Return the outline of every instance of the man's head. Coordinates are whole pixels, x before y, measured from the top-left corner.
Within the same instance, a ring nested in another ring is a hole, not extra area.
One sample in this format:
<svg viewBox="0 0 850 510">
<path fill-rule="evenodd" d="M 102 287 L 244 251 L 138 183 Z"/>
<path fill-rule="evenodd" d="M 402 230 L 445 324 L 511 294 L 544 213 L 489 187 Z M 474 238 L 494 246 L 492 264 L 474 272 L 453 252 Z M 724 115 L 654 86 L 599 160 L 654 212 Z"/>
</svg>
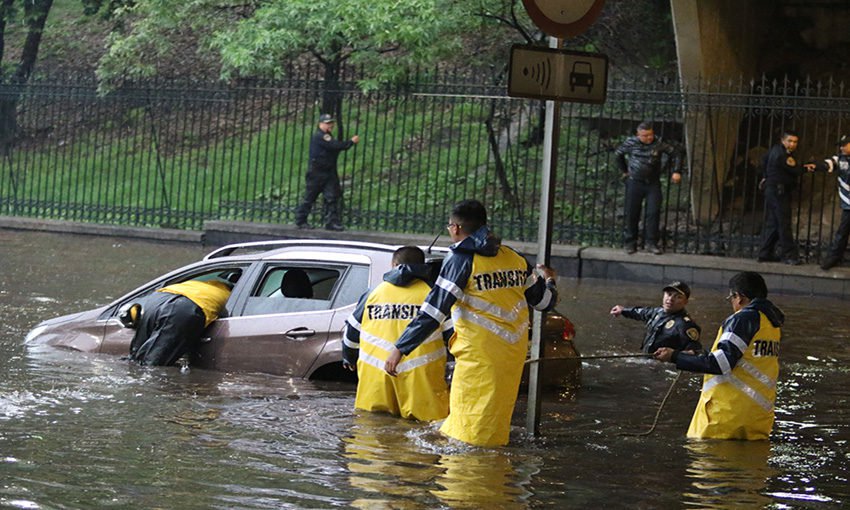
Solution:
<svg viewBox="0 0 850 510">
<path fill-rule="evenodd" d="M 688 302 L 690 295 L 690 290 L 688 285 L 680 281 L 674 281 L 664 287 L 663 292 L 662 306 L 665 312 L 670 313 L 675 313 L 684 309 Z"/>
<path fill-rule="evenodd" d="M 331 114 L 324 113 L 320 115 L 318 123 L 319 129 L 325 132 L 329 132 L 333 127 L 335 120 Z"/>
<path fill-rule="evenodd" d="M 850 135 L 843 135 L 839 140 L 837 144 L 842 155 L 850 155 Z"/>
<path fill-rule="evenodd" d="M 399 248 L 393 253 L 392 262 L 393 267 L 404 264 L 410 265 L 417 264 L 424 264 L 425 260 L 424 253 L 421 249 L 416 246 L 405 246 L 400 248 Z"/>
<path fill-rule="evenodd" d="M 788 152 L 792 152 L 796 150 L 799 141 L 799 137 L 795 131 L 789 130 L 785 130 L 782 135 L 781 140 L 782 144 Z"/>
<path fill-rule="evenodd" d="M 472 234 L 481 227 L 487 224 L 487 214 L 486 209 L 482 203 L 476 200 L 470 199 L 458 202 L 453 206 L 447 227 L 454 243 L 460 241 Z"/>
<path fill-rule="evenodd" d="M 637 127 L 636 131 L 636 135 L 639 140 L 642 144 L 651 144 L 655 140 L 654 129 L 652 123 L 645 121 L 640 123 Z"/>
<path fill-rule="evenodd" d="M 731 278 L 729 282 L 729 295 L 726 297 L 732 306 L 734 311 L 738 311 L 755 298 L 767 298 L 768 290 L 766 284 L 763 278 L 758 272 L 739 272 Z"/>
</svg>

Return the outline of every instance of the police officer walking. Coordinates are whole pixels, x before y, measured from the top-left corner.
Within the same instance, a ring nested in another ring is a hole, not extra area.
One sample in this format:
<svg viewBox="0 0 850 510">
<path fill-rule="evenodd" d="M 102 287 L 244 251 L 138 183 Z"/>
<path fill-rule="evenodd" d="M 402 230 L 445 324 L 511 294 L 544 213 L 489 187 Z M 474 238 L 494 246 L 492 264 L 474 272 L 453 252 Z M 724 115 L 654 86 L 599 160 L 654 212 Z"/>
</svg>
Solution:
<svg viewBox="0 0 850 510">
<path fill-rule="evenodd" d="M 671 182 L 677 185 L 681 180 L 681 157 L 676 147 L 663 141 L 655 136 L 652 124 L 648 122 L 643 122 L 636 128 L 636 135 L 629 138 L 615 150 L 615 163 L 624 176 L 626 184 L 625 209 L 624 248 L 628 254 L 636 253 L 638 228 L 643 202 L 646 201 L 645 236 L 646 249 L 655 254 L 662 254 L 663 250 L 659 244 L 659 228 L 662 194 L 660 178 L 672 166 Z"/>
<path fill-rule="evenodd" d="M 296 210 L 295 216 L 296 226 L 300 229 L 309 229 L 313 228 L 306 220 L 319 194 L 322 193 L 324 197 L 325 226 L 326 230 L 339 231 L 345 230 L 340 221 L 340 207 L 341 189 L 339 177 L 337 170 L 337 160 L 340 152 L 347 150 L 359 142 L 359 136 L 355 135 L 349 140 L 343 141 L 334 139 L 331 134 L 335 121 L 331 114 L 320 114 L 317 131 L 312 135 L 309 148 L 309 167 L 306 177 L 306 187 L 303 200 Z"/>
<path fill-rule="evenodd" d="M 680 281 L 674 281 L 663 288 L 662 307 L 634 307 L 628 308 L 616 304 L 609 313 L 615 317 L 622 316 L 631 319 L 646 322 L 646 333 L 641 350 L 645 353 L 653 353 L 661 347 L 667 347 L 683 351 L 698 353 L 702 351 L 702 346 L 699 340 L 701 329 L 690 317 L 685 308 L 691 293 L 688 285 Z"/>
<path fill-rule="evenodd" d="M 796 242 L 793 236 L 791 224 L 791 194 L 794 190 L 804 167 L 810 171 L 814 171 L 814 164 L 800 165 L 794 155 L 800 138 L 795 132 L 786 129 L 782 135 L 780 142 L 774 145 L 765 156 L 763 163 L 763 179 L 759 186 L 764 189 L 765 203 L 765 221 L 762 237 L 762 243 L 757 259 L 760 262 L 782 261 L 787 264 L 794 265 L 800 264 Z M 779 247 L 779 257 L 774 253 L 778 241 Z"/>
</svg>

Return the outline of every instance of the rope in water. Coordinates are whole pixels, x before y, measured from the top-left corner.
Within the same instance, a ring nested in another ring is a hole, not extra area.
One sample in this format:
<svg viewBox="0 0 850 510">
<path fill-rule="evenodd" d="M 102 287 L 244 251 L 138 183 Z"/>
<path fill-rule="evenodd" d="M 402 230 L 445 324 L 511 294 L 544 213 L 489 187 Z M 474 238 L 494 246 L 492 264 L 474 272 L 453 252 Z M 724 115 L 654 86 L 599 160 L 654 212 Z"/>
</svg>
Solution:
<svg viewBox="0 0 850 510">
<path fill-rule="evenodd" d="M 650 353 L 630 353 L 628 354 L 594 355 L 588 356 L 557 357 L 545 358 L 539 358 L 526 360 L 525 364 L 554 360 L 575 360 L 598 359 L 631 358 L 645 358 L 654 356 Z M 637 433 L 623 432 L 617 433 L 621 436 L 645 436 L 650 434 L 655 430 L 661 413 L 676 384 L 683 372 L 679 371 L 667 391 L 659 406 L 652 424 L 649 430 Z"/>
<path fill-rule="evenodd" d="M 559 360 L 578 360 L 601 359 L 630 358 L 645 358 L 652 357 L 653 353 L 630 353 L 628 354 L 593 355 L 589 356 L 574 356 L 558 357 L 542 358 L 530 359 L 525 361 L 526 364 L 548 361 Z"/>
<path fill-rule="evenodd" d="M 667 392 L 661 402 L 656 413 L 654 420 L 650 429 L 644 432 L 637 433 L 623 432 L 617 434 L 621 436 L 646 436 L 652 433 L 656 427 L 662 410 L 673 389 L 678 381 L 682 373 L 683 372 L 679 371 L 670 386 Z"/>
</svg>

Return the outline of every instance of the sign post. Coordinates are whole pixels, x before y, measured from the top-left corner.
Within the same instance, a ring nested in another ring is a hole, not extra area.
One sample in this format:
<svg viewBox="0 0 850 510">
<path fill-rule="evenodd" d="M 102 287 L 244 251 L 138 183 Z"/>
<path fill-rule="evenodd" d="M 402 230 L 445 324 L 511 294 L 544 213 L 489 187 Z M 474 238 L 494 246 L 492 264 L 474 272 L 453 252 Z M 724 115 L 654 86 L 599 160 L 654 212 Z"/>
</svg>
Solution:
<svg viewBox="0 0 850 510">
<path fill-rule="evenodd" d="M 537 262 L 550 266 L 553 223 L 553 204 L 560 124 L 560 101 L 604 103 L 607 89 L 607 58 L 603 55 L 561 50 L 561 38 L 577 36 L 593 23 L 601 12 L 605 0 L 522 0 L 530 17 L 550 38 L 548 49 L 525 46 L 512 46 L 508 92 L 511 97 L 527 97 L 547 100 L 546 107 Z M 538 437 L 541 408 L 540 375 L 543 363 L 536 361 L 529 364 L 529 387 L 526 426 L 526 435 Z M 534 310 L 530 356 L 533 361 L 542 359 L 541 332 L 545 314 Z"/>
</svg>

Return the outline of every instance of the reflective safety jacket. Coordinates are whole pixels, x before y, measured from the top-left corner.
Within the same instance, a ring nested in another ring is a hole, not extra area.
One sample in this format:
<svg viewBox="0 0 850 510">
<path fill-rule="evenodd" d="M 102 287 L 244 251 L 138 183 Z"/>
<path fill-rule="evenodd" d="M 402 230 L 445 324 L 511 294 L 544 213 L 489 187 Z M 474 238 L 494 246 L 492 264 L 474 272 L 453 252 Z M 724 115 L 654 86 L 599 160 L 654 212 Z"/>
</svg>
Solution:
<svg viewBox="0 0 850 510">
<path fill-rule="evenodd" d="M 680 153 L 676 147 L 656 137 L 652 143 L 644 144 L 635 136 L 630 136 L 615 151 L 615 162 L 619 170 L 630 178 L 639 181 L 647 183 L 654 183 L 659 182 L 661 176 L 669 167 L 674 172 L 681 172 Z"/>
<path fill-rule="evenodd" d="M 170 293 L 185 296 L 201 308 L 205 316 L 205 327 L 217 319 L 227 300 L 231 292 L 231 288 L 227 285 L 218 281 L 208 281 L 191 280 L 171 285 L 158 290 L 158 292 Z"/>
<path fill-rule="evenodd" d="M 697 438 L 758 440 L 768 439 L 774 420 L 774 407 L 779 366 L 778 359 L 780 349 L 781 327 L 784 321 L 784 314 L 767 299 L 754 299 L 746 306 L 725 320 L 719 331 L 710 353 L 694 356 L 679 353 L 675 360 L 678 369 L 705 373 L 701 395 L 687 433 L 688 437 Z"/>
<path fill-rule="evenodd" d="M 446 381 L 446 353 L 445 342 L 452 333 L 450 320 L 443 323 L 443 336 L 436 332 L 410 353 L 398 367 L 398 377 L 393 377 L 384 372 L 384 364 L 397 339 L 418 313 L 431 287 L 426 283 L 429 267 L 424 265 L 400 265 L 384 275 L 384 281 L 361 298 L 351 316 L 347 319 L 345 337 L 343 343 L 343 356 L 346 363 L 357 366 L 358 382 L 355 403 L 357 409 L 386 412 L 403 417 L 427 421 L 443 419 L 448 415 L 449 393 Z"/>
<path fill-rule="evenodd" d="M 435 286 L 427 296 L 421 312 L 395 344 L 406 355 L 432 334 L 438 324 L 451 313 L 455 330 L 449 350 L 456 357 L 450 397 L 450 413 L 439 430 L 450 437 L 478 446 L 496 446 L 508 444 L 510 423 L 527 352 L 528 338 L 528 304 L 540 310 L 550 310 L 555 304 L 558 296 L 553 284 L 532 276 L 532 267 L 520 254 L 500 244 L 485 225 L 472 235 L 451 246 L 450 255 L 445 259 Z"/>
</svg>

